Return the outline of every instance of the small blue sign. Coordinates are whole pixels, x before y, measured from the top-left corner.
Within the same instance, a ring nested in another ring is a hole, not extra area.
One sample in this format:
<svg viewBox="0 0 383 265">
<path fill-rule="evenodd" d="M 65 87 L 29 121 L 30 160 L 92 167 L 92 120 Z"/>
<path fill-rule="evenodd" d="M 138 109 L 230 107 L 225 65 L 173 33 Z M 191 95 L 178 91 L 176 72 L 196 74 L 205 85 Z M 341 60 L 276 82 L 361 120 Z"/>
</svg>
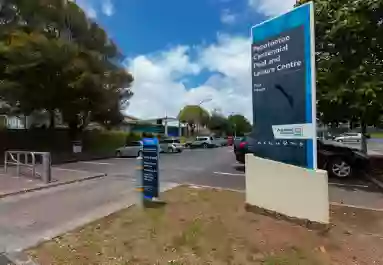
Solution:
<svg viewBox="0 0 383 265">
<path fill-rule="evenodd" d="M 144 138 L 142 141 L 143 147 L 143 153 L 142 151 L 143 158 L 142 160 L 143 164 L 142 177 L 143 193 L 144 199 L 148 199 L 150 200 L 154 198 L 158 198 L 159 194 L 158 164 L 159 160 L 159 144 L 157 138 Z"/>
<path fill-rule="evenodd" d="M 253 106 L 253 122 L 254 126 L 251 139 L 256 142 L 251 145 L 251 151 L 256 155 L 264 158 L 313 169 L 317 168 L 316 137 L 315 58 L 314 31 L 314 15 L 312 1 L 294 9 L 287 13 L 252 27 L 252 84 Z M 255 144 L 259 142 L 265 143 L 272 142 L 282 143 L 281 145 Z"/>
</svg>

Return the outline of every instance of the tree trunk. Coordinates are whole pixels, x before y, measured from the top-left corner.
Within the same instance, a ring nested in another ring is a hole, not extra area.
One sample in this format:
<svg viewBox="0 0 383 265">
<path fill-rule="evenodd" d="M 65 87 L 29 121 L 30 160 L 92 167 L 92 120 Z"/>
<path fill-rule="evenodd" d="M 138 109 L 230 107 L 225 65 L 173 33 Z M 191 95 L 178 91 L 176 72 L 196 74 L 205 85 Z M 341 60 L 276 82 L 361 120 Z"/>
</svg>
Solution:
<svg viewBox="0 0 383 265">
<path fill-rule="evenodd" d="M 366 141 L 367 126 L 366 124 L 363 120 L 361 123 L 361 132 L 362 136 L 361 143 L 361 151 L 366 154 L 367 154 L 367 139 Z"/>
<path fill-rule="evenodd" d="M 55 127 L 55 111 L 53 110 L 49 110 L 49 116 L 50 122 L 49 127 L 50 129 L 54 129 Z"/>
</svg>

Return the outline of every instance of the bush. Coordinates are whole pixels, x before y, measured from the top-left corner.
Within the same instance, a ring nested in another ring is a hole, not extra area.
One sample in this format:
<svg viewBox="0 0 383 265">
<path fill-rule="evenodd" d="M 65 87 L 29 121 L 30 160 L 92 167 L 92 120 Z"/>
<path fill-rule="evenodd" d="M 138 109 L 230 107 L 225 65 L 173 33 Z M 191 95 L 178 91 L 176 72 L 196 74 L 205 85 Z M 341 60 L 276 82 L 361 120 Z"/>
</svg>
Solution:
<svg viewBox="0 0 383 265">
<path fill-rule="evenodd" d="M 137 134 L 120 131 L 93 131 L 91 132 L 85 132 L 83 139 L 84 139 L 83 143 L 84 151 L 97 152 L 114 152 L 118 148 L 124 146 L 126 143 L 139 140 L 141 136 Z"/>
</svg>

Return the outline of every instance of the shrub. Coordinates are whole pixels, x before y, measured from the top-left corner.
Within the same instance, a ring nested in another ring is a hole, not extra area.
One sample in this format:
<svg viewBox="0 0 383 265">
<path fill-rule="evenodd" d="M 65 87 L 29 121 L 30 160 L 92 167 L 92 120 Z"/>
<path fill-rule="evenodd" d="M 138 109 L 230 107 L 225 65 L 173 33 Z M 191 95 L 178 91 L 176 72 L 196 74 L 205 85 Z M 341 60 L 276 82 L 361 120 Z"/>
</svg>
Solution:
<svg viewBox="0 0 383 265">
<path fill-rule="evenodd" d="M 99 152 L 110 152 L 114 151 L 118 148 L 123 146 L 127 143 L 132 141 L 136 141 L 140 139 L 140 135 L 132 133 L 129 133 L 121 131 L 93 131 L 89 132 L 85 132 L 83 140 L 84 151 Z"/>
</svg>

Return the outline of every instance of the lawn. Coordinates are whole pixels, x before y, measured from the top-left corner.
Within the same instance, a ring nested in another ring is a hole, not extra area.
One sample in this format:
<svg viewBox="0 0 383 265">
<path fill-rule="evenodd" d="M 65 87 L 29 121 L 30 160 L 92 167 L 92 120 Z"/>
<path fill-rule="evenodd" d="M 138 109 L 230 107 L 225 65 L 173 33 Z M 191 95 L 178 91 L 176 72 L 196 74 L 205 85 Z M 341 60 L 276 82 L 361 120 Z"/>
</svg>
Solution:
<svg viewBox="0 0 383 265">
<path fill-rule="evenodd" d="M 134 206 L 116 213 L 28 250 L 26 252 L 41 265 L 68 264 L 72 265 L 101 264 L 115 265 L 120 264 L 247 264 L 280 265 L 364 264 L 366 265 L 383 264 L 383 213 L 366 211 L 340 207 L 332 208 L 332 220 L 335 226 L 325 234 L 283 221 L 244 211 L 244 194 L 230 191 L 179 187 L 165 193 L 162 198 L 168 203 L 164 207 L 143 210 Z"/>
<path fill-rule="evenodd" d="M 383 137 L 383 132 L 377 132 L 375 133 L 371 133 L 371 138 L 375 138 L 382 139 Z"/>
</svg>

